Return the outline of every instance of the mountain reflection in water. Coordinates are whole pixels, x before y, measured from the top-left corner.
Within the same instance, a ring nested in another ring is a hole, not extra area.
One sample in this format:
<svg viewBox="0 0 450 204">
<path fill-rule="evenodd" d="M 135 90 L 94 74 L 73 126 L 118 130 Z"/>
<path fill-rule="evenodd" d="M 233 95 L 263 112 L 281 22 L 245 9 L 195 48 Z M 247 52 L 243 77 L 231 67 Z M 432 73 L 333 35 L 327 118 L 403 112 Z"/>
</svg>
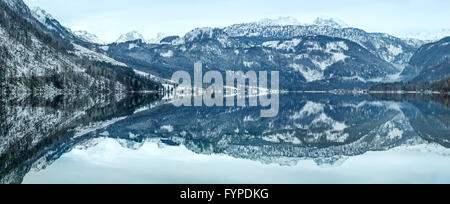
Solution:
<svg viewBox="0 0 450 204">
<path fill-rule="evenodd" d="M 58 167 L 63 164 L 56 164 L 63 156 L 83 152 L 84 157 L 93 161 L 99 159 L 85 153 L 103 147 L 108 147 L 104 153 L 110 157 L 130 157 L 154 145 L 158 146 L 161 158 L 158 162 L 168 164 L 175 158 L 183 161 L 187 168 L 190 164 L 188 158 L 200 158 L 208 164 L 204 168 L 216 165 L 221 168 L 210 168 L 205 171 L 225 174 L 226 164 L 217 164 L 221 160 L 239 159 L 240 162 L 256 162 L 261 165 L 255 168 L 265 171 L 265 175 L 272 174 L 285 168 L 302 167 L 298 162 L 305 161 L 313 161 L 315 166 L 324 167 L 335 167 L 344 164 L 349 158 L 373 154 L 369 152 L 386 152 L 398 148 L 416 148 L 420 151 L 435 152 L 448 161 L 450 153 L 447 149 L 450 145 L 450 111 L 446 106 L 449 100 L 440 96 L 408 95 L 345 95 L 293 94 L 281 95 L 279 116 L 272 118 L 260 118 L 260 107 L 175 107 L 158 95 L 147 94 L 145 95 L 117 96 L 60 96 L 50 99 L 31 97 L 2 101 L 0 112 L 0 183 L 22 183 L 28 173 L 32 182 L 40 172 L 53 171 L 52 166 Z M 158 183 L 191 183 L 196 181 L 189 180 L 189 175 L 185 172 L 170 180 L 159 179 L 150 181 Z M 159 163 L 147 163 L 156 158 L 141 159 L 142 165 L 157 167 Z M 245 163 L 230 163 L 229 169 L 244 167 Z M 231 178 L 217 181 L 225 184 L 231 181 L 240 182 Z M 270 180 L 275 183 L 285 183 L 285 179 Z M 94 172 L 84 172 L 85 179 L 90 177 Z M 127 153 L 115 154 L 121 148 L 125 148 Z M 137 172 L 140 165 L 133 166 Z M 213 180 L 203 180 L 206 184 Z M 111 171 L 119 167 L 110 167 Z M 259 183 L 256 177 L 253 182 Z M 108 182 L 106 179 L 97 182 Z M 176 168 L 183 169 L 183 165 Z M 253 172 L 253 176 L 260 174 Z"/>
</svg>

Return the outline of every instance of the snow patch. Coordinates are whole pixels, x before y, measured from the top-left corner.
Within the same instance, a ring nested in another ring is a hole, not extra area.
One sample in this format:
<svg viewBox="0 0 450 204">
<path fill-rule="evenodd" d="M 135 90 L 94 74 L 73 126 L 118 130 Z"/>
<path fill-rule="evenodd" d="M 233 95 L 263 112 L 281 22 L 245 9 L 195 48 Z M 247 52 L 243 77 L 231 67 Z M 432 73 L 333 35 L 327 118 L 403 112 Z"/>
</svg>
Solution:
<svg viewBox="0 0 450 204">
<path fill-rule="evenodd" d="M 129 45 L 128 49 L 131 50 L 137 47 L 138 47 L 138 45 L 134 43 L 133 43 L 129 44 Z"/>
<path fill-rule="evenodd" d="M 261 45 L 264 47 L 266 47 L 273 48 L 278 50 L 295 51 L 295 47 L 299 45 L 301 41 L 301 39 L 293 39 L 291 40 L 282 42 L 278 41 L 271 41 L 265 42 Z"/>
<path fill-rule="evenodd" d="M 397 47 L 393 45 L 389 45 L 388 50 L 389 54 L 393 56 L 397 56 L 403 53 L 403 50 L 401 46 L 399 46 Z"/>
<path fill-rule="evenodd" d="M 260 65 L 256 62 L 245 61 L 244 60 L 243 65 L 248 68 L 253 68 L 258 66 Z"/>
<path fill-rule="evenodd" d="M 167 58 L 169 58 L 173 57 L 174 53 L 172 50 L 168 50 L 168 51 L 164 53 L 160 53 L 160 56 Z"/>
<path fill-rule="evenodd" d="M 99 48 L 106 52 L 107 51 L 109 50 L 109 46 L 102 46 Z"/>
<path fill-rule="evenodd" d="M 308 82 L 312 82 L 322 80 L 324 79 L 324 73 L 317 70 L 309 68 L 301 64 L 291 64 L 288 66 L 292 68 L 296 71 L 300 72 L 306 80 Z"/>
<path fill-rule="evenodd" d="M 135 69 L 133 69 L 136 74 L 144 77 L 148 77 L 151 75 L 145 72 L 140 71 Z"/>
<path fill-rule="evenodd" d="M 299 145 L 303 143 L 296 137 L 295 136 L 295 132 L 291 132 L 293 133 L 285 133 L 283 134 L 279 133 L 262 137 L 263 140 L 268 142 L 277 143 L 283 142 L 286 143 L 290 143 L 295 145 Z"/>
<path fill-rule="evenodd" d="M 165 125 L 163 126 L 159 129 L 166 131 L 170 133 L 174 131 L 174 127 L 170 125 Z"/>
<path fill-rule="evenodd" d="M 264 47 L 273 48 L 277 49 L 278 45 L 280 42 L 281 41 L 268 41 L 266 42 L 265 42 L 261 45 Z"/>
<path fill-rule="evenodd" d="M 322 104 L 312 102 L 308 101 L 305 105 L 300 112 L 298 112 L 291 116 L 290 117 L 291 120 L 296 120 L 316 114 L 320 113 L 324 111 L 324 105 Z"/>
</svg>

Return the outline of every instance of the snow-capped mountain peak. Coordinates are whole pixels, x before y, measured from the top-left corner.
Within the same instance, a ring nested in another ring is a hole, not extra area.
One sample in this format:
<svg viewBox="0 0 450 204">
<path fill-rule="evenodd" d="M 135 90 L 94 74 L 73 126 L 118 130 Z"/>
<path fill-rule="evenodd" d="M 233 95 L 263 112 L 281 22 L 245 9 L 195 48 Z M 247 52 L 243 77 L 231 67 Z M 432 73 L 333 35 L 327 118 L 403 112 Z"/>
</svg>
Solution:
<svg viewBox="0 0 450 204">
<path fill-rule="evenodd" d="M 150 39 L 146 40 L 146 43 L 153 44 L 159 44 L 161 40 L 162 40 L 167 37 L 168 37 L 168 35 L 164 33 L 158 33 L 155 38 Z"/>
<path fill-rule="evenodd" d="M 48 13 L 44 10 L 38 7 L 34 7 L 32 11 L 32 15 L 40 22 L 45 25 L 47 20 L 54 20 L 54 18 Z"/>
<path fill-rule="evenodd" d="M 105 42 L 99 38 L 94 34 L 90 33 L 86 31 L 74 31 L 73 33 L 79 38 L 88 42 L 99 44 L 105 44 Z"/>
<path fill-rule="evenodd" d="M 136 31 L 132 31 L 132 32 L 127 33 L 120 36 L 116 42 L 117 43 L 122 43 L 132 41 L 138 40 L 142 40 L 145 41 L 144 37 L 143 36 L 143 35 Z"/>
<path fill-rule="evenodd" d="M 320 17 L 316 19 L 313 24 L 315 25 L 322 26 L 327 26 L 335 28 L 345 28 L 349 26 L 346 23 L 339 19 L 331 18 L 324 18 Z"/>
<path fill-rule="evenodd" d="M 305 25 L 305 24 L 298 21 L 299 20 L 293 17 L 280 17 L 277 19 L 268 19 L 268 18 L 260 20 L 256 24 L 263 26 L 280 26 L 297 25 Z"/>
<path fill-rule="evenodd" d="M 297 18 L 286 16 L 288 17 L 280 17 L 276 19 L 272 19 L 266 18 L 261 20 L 257 22 L 251 23 L 249 24 L 254 24 L 262 27 L 271 26 L 308 26 L 312 25 L 323 26 L 327 26 L 335 28 L 345 28 L 349 27 L 346 23 L 339 19 L 335 18 L 330 18 L 318 17 L 312 24 L 310 23 L 306 23 L 300 22 Z"/>
</svg>

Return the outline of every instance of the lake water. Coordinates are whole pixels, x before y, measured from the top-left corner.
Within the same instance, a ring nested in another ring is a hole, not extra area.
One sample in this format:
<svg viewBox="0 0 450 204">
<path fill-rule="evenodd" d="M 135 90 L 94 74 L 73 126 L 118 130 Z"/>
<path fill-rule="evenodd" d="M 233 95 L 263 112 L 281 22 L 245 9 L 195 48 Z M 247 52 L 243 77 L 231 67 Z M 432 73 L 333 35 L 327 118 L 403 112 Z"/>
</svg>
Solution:
<svg viewBox="0 0 450 204">
<path fill-rule="evenodd" d="M 260 118 L 260 107 L 175 107 L 167 101 L 156 95 L 111 96 L 61 96 L 54 98 L 38 99 L 27 97 L 1 103 L 0 150 L 0 183 L 177 183 L 185 184 L 208 183 L 214 184 L 243 183 L 261 184 L 274 183 L 450 183 L 450 112 L 448 99 L 435 95 L 344 95 L 322 94 L 286 94 L 280 96 L 280 108 L 278 116 L 273 118 Z"/>
</svg>

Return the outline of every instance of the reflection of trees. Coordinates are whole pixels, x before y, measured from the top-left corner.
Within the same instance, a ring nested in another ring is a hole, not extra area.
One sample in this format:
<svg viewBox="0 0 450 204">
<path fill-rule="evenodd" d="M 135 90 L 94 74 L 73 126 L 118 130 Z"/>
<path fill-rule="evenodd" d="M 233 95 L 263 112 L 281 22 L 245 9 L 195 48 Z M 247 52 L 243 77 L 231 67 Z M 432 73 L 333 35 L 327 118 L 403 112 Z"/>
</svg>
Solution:
<svg viewBox="0 0 450 204">
<path fill-rule="evenodd" d="M 411 104 L 415 107 L 414 110 L 406 112 L 408 115 L 408 119 L 417 134 L 427 141 L 435 142 L 446 147 L 450 147 L 450 98 L 449 96 L 418 94 L 407 94 L 403 95 L 399 94 L 372 94 L 373 97 L 382 100 L 389 100 L 407 103 Z"/>
<path fill-rule="evenodd" d="M 371 93 L 371 96 L 377 99 L 383 100 L 387 100 L 401 102 L 405 101 L 412 102 L 432 102 L 441 104 L 447 106 L 445 107 L 450 107 L 450 96 L 448 95 L 428 94 L 402 94 L 382 93 Z"/>
<path fill-rule="evenodd" d="M 51 98 L 46 98 L 30 96 L 18 99 L 14 99 L 7 101 L 2 101 L 0 108 L 0 173 L 0 183 L 20 183 L 25 173 L 29 171 L 33 162 L 54 146 L 69 141 L 74 134 L 71 130 L 79 126 L 83 126 L 93 122 L 104 121 L 133 114 L 136 109 L 143 105 L 154 102 L 160 98 L 158 95 L 131 95 L 123 97 L 112 95 L 101 95 L 91 96 L 85 95 L 83 96 L 58 96 Z M 17 178 L 16 174 L 24 174 Z"/>
</svg>

